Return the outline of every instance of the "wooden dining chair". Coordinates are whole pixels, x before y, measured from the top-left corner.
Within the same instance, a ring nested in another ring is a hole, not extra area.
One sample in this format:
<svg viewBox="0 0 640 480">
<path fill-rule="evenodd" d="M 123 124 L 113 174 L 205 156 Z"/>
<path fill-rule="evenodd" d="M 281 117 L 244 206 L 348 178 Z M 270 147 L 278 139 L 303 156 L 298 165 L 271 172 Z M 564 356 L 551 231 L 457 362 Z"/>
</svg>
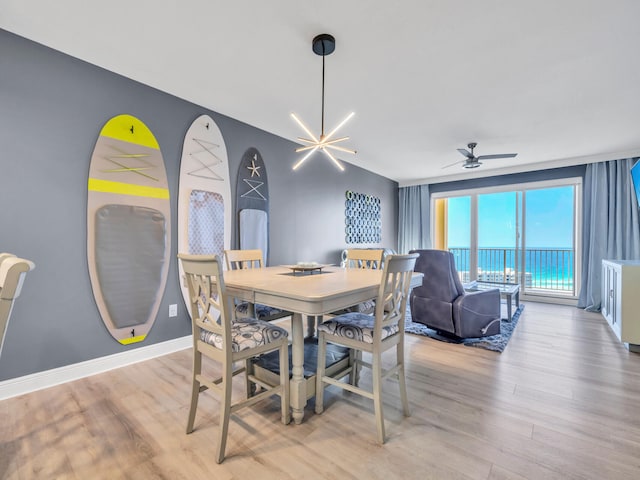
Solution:
<svg viewBox="0 0 640 480">
<path fill-rule="evenodd" d="M 348 268 L 364 268 L 374 269 L 381 268 L 383 259 L 384 249 L 347 249 L 346 253 L 345 266 Z"/>
<path fill-rule="evenodd" d="M 259 249 L 247 249 L 245 250 L 225 250 L 224 252 L 227 268 L 230 270 L 260 268 L 264 267 L 263 252 Z M 254 316 L 262 320 L 271 321 L 289 316 L 293 313 L 285 310 L 260 304 L 253 305 L 248 302 L 240 302 L 235 307 L 237 316 L 246 316 L 244 315 Z"/>
<path fill-rule="evenodd" d="M 384 249 L 357 249 L 348 249 L 344 251 L 346 254 L 343 258 L 344 260 L 342 264 L 345 268 L 376 269 L 381 268 L 384 255 Z M 329 315 L 336 316 L 351 312 L 357 312 L 371 314 L 375 311 L 375 300 L 371 299 L 338 311 L 333 312 Z M 309 336 L 317 326 L 309 324 L 308 328 Z M 321 324 L 323 316 L 317 317 L 317 324 Z"/>
<path fill-rule="evenodd" d="M 324 363 L 319 361 L 316 379 L 316 413 L 321 414 L 324 408 L 323 399 L 325 385 L 333 385 L 368 398 L 373 399 L 377 431 L 377 439 L 380 444 L 385 443 L 385 433 L 382 402 L 382 381 L 394 374 L 398 379 L 404 416 L 410 415 L 406 389 L 404 351 L 404 326 L 407 301 L 413 270 L 418 254 L 409 255 L 389 255 L 385 260 L 382 278 L 377 297 L 375 315 L 353 312 L 338 316 L 324 322 L 318 326 L 318 358 L 324 358 L 328 343 L 344 346 L 361 353 L 353 357 L 354 361 L 342 372 L 329 376 L 325 374 Z M 372 369 L 373 389 L 366 390 L 357 386 L 357 379 L 353 372 L 360 366 Z M 382 369 L 382 354 L 389 349 L 395 349 L 395 361 L 392 367 L 386 370 Z M 372 359 L 371 363 L 363 361 L 361 352 L 368 352 Z M 343 379 L 349 373 L 349 382 Z"/>
<path fill-rule="evenodd" d="M 0 255 L 0 264 L 2 264 L 3 260 L 7 258 L 15 257 L 15 255 L 10 253 L 5 252 L 1 252 Z"/>
<path fill-rule="evenodd" d="M 7 327 L 9 320 L 15 301 L 19 296 L 21 292 L 26 273 L 34 269 L 35 265 L 32 261 L 17 257 L 12 254 L 3 253 L 0 262 L 0 354 L 1 354 Z"/>
<path fill-rule="evenodd" d="M 253 318 L 233 319 L 232 298 L 227 296 L 221 260 L 218 256 L 179 254 L 187 281 L 190 301 L 193 337 L 193 363 L 191 399 L 186 431 L 190 434 L 193 430 L 199 394 L 209 389 L 220 395 L 221 405 L 216 462 L 221 463 L 224 458 L 230 415 L 241 408 L 246 407 L 275 394 L 280 396 L 282 423 L 288 424 L 290 420 L 289 402 L 288 349 L 288 334 L 286 330 L 267 322 Z M 282 367 L 278 384 L 268 385 L 254 377 L 250 372 L 251 359 L 272 351 L 279 351 L 279 363 Z M 246 398 L 232 405 L 232 380 L 235 375 L 245 372 L 247 384 L 259 385 L 263 389 L 255 395 L 247 389 Z M 202 355 L 214 360 L 221 365 L 222 375 L 218 378 L 212 379 L 202 373 Z"/>
<path fill-rule="evenodd" d="M 344 264 L 345 268 L 378 269 L 382 267 L 384 249 L 347 249 Z M 358 312 L 372 314 L 375 310 L 375 300 L 370 300 L 353 306 L 339 312 L 334 312 L 334 314 L 342 314 L 350 312 Z"/>
<path fill-rule="evenodd" d="M 224 254 L 226 261 L 227 268 L 230 270 L 254 268 L 260 268 L 264 267 L 262 250 L 258 249 L 247 249 L 245 250 L 225 250 Z"/>
</svg>

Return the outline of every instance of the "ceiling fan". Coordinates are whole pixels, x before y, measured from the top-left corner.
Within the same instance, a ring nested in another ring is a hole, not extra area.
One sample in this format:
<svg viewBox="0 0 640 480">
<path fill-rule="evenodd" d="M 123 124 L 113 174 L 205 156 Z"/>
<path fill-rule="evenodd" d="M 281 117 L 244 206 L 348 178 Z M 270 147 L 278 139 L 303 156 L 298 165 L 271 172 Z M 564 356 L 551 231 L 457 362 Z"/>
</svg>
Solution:
<svg viewBox="0 0 640 480">
<path fill-rule="evenodd" d="M 448 165 L 442 168 L 447 168 L 457 164 L 462 163 L 463 168 L 476 168 L 483 164 L 480 160 L 484 160 L 506 158 L 511 158 L 515 157 L 518 153 L 501 154 L 497 154 L 474 156 L 474 149 L 478 144 L 474 142 L 470 142 L 467 146 L 470 150 L 462 149 L 457 149 L 462 155 L 466 157 L 464 160 L 458 161 Z"/>
</svg>

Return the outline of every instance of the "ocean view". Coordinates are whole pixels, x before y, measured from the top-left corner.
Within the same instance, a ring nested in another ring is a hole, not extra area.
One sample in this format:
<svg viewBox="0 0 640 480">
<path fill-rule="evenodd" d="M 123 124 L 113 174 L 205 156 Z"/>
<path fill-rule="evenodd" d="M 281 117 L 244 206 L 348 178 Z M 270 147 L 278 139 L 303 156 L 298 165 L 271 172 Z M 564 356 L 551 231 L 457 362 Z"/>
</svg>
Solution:
<svg viewBox="0 0 640 480">
<path fill-rule="evenodd" d="M 525 276 L 524 285 L 529 288 L 549 289 L 563 291 L 574 291 L 574 272 L 575 266 L 574 251 L 570 248 L 524 248 L 524 268 L 519 263 L 522 259 L 522 250 L 505 247 L 478 248 L 478 280 L 511 283 L 520 283 L 521 273 L 524 269 Z M 457 269 L 463 282 L 469 281 L 470 249 L 463 247 L 450 247 L 449 251 L 453 253 Z"/>
</svg>

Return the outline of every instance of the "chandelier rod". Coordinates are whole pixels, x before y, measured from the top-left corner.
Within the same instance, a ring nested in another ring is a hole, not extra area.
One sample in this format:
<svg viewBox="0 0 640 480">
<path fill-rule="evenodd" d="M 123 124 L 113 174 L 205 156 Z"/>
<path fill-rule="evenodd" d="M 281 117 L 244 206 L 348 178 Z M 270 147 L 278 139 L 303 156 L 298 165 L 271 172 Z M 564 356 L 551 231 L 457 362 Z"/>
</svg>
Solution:
<svg viewBox="0 0 640 480">
<path fill-rule="evenodd" d="M 325 98 L 325 55 L 326 57 L 324 41 L 322 44 L 322 48 L 323 52 L 322 57 L 322 101 L 321 106 L 322 104 L 321 111 L 321 135 L 320 139 L 322 140 L 324 137 L 324 120 Z"/>
</svg>

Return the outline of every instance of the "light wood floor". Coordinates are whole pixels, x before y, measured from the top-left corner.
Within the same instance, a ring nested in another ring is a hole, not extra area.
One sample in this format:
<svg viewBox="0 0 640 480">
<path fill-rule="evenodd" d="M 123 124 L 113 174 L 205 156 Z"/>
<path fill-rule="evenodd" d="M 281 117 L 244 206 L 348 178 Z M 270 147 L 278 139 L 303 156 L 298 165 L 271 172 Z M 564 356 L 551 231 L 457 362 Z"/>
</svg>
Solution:
<svg viewBox="0 0 640 480">
<path fill-rule="evenodd" d="M 203 394 L 193 434 L 184 434 L 189 394 L 190 350 L 180 352 L 67 384 L 0 402 L 0 478 L 5 479 L 273 479 L 392 479 L 640 479 L 640 355 L 627 352 L 615 339 L 600 314 L 589 314 L 572 307 L 546 305 L 528 302 L 510 343 L 502 354 L 407 334 L 408 384 L 413 416 L 403 418 L 395 382 L 387 382 L 385 412 L 388 440 L 384 447 L 376 444 L 371 401 L 333 390 L 325 399 L 326 412 L 316 416 L 309 405 L 303 425 L 282 425 L 276 399 L 241 411 L 231 420 L 226 461 L 217 466 L 212 455 L 217 429 L 217 401 Z M 238 378 L 237 395 L 242 394 L 243 380 Z"/>
</svg>

